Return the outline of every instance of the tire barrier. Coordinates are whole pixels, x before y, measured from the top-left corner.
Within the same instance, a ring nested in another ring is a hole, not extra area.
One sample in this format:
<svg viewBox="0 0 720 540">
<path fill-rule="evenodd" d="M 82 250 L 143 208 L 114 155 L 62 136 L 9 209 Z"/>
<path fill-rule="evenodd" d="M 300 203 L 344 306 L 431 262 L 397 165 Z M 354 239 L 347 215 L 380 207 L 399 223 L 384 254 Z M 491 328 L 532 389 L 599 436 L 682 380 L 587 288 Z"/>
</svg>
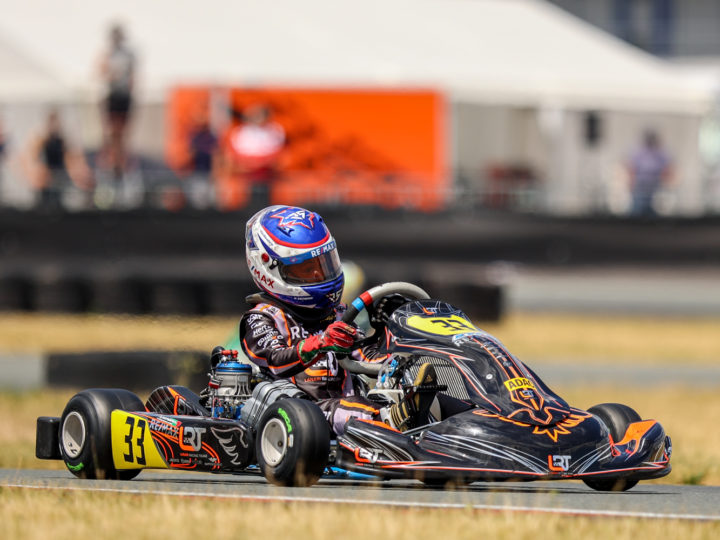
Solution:
<svg viewBox="0 0 720 540">
<path fill-rule="evenodd" d="M 91 297 L 90 284 L 82 277 L 59 276 L 47 278 L 42 277 L 34 282 L 34 292 L 32 304 L 37 311 L 74 313 L 88 311 L 91 305 Z"/>
<path fill-rule="evenodd" d="M 208 353 L 196 351 L 142 351 L 108 352 L 69 353 L 52 353 L 46 356 L 45 384 L 49 386 L 78 388 L 99 387 L 119 387 L 143 392 L 166 384 L 179 384 L 198 392 L 207 385 Z"/>
<path fill-rule="evenodd" d="M 156 275 L 127 277 L 59 276 L 29 276 L 22 278 L 15 276 L 0 276 L 0 311 L 37 311 L 75 313 L 84 312 L 126 314 L 221 315 L 240 315 L 248 309 L 244 297 L 258 291 L 249 278 L 171 278 L 164 280 Z M 480 280 L 426 275 L 416 269 L 405 272 L 397 268 L 381 272 L 368 272 L 367 286 L 395 280 L 399 276 L 414 275 L 413 282 L 428 290 L 433 297 L 442 299 L 460 307 L 472 318 L 484 320 L 499 320 L 503 312 L 503 294 L 500 286 Z"/>
<path fill-rule="evenodd" d="M 26 277 L 15 275 L 5 275 L 0 277 L 0 311 L 28 311 L 33 309 L 33 298 L 32 281 Z"/>
</svg>

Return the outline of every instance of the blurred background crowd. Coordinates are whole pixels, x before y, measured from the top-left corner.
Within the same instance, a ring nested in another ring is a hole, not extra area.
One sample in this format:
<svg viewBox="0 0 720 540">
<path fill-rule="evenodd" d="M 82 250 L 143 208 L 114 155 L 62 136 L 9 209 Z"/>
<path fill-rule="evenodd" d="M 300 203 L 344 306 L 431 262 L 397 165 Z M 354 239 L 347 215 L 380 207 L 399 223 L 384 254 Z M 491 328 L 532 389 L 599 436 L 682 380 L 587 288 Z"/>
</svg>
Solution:
<svg viewBox="0 0 720 540">
<path fill-rule="evenodd" d="M 694 216 L 720 213 L 720 5 L 712 0 L 540 0 L 370 1 L 349 5 L 323 0 L 264 2 L 127 1 L 119 5 L 83 0 L 66 3 L 0 0 L 0 205 L 11 208 L 62 211 L 151 208 L 233 211 L 263 206 L 270 202 L 331 206 L 353 205 L 426 211 L 493 208 L 557 215 L 605 214 Z"/>
</svg>

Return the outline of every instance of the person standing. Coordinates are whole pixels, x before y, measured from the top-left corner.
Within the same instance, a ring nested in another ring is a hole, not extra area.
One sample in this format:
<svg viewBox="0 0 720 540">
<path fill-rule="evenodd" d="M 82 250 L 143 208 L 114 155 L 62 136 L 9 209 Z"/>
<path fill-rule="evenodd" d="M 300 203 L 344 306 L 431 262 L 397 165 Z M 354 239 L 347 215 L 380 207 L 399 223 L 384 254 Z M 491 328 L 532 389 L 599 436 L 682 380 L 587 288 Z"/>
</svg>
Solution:
<svg viewBox="0 0 720 540">
<path fill-rule="evenodd" d="M 3 166 L 4 160 L 7 150 L 7 139 L 5 133 L 4 133 L 2 124 L 0 122 L 0 192 L 2 191 L 3 185 Z M 0 205 L 4 202 L 0 199 Z"/>
<path fill-rule="evenodd" d="M 278 176 L 278 161 L 286 142 L 285 132 L 281 125 L 271 120 L 271 113 L 269 107 L 263 104 L 257 104 L 248 108 L 243 117 L 243 123 L 230 129 L 225 139 L 223 147 L 223 163 L 224 181 L 219 185 L 220 207 L 227 210 L 236 209 L 242 205 L 238 192 L 248 189 L 250 193 L 249 207 L 256 209 L 270 205 L 272 185 Z"/>
<path fill-rule="evenodd" d="M 31 141 L 26 162 L 31 182 L 37 194 L 36 204 L 42 209 L 49 210 L 58 210 L 62 208 L 63 194 L 71 190 L 75 186 L 84 190 L 89 189 L 91 182 L 90 171 L 81 153 L 72 149 L 69 145 L 62 129 L 59 113 L 54 109 L 48 113 L 44 130 Z"/>
<path fill-rule="evenodd" d="M 638 216 L 648 216 L 656 214 L 653 204 L 655 197 L 660 188 L 668 181 L 671 175 L 671 160 L 668 154 L 662 147 L 658 134 L 651 130 L 644 133 L 642 145 L 631 156 L 628 165 L 630 175 L 632 202 L 631 214 Z"/>
<path fill-rule="evenodd" d="M 136 60 L 135 55 L 126 43 L 125 31 L 121 25 L 116 24 L 111 28 L 109 38 L 110 44 L 101 61 L 101 74 L 106 87 L 106 95 L 103 102 L 104 134 L 105 140 L 102 155 L 102 164 L 113 172 L 116 177 L 120 177 L 126 168 L 127 160 L 127 149 L 126 145 L 127 129 L 131 114 L 133 102 L 133 91 L 135 80 Z"/>
<path fill-rule="evenodd" d="M 194 126 L 191 130 L 188 137 L 188 143 L 190 151 L 190 175 L 185 181 L 185 191 L 187 199 L 194 208 L 203 209 L 209 208 L 214 201 L 213 178 L 216 166 L 218 149 L 218 139 L 210 125 L 207 113 L 202 113 L 197 115 Z"/>
</svg>

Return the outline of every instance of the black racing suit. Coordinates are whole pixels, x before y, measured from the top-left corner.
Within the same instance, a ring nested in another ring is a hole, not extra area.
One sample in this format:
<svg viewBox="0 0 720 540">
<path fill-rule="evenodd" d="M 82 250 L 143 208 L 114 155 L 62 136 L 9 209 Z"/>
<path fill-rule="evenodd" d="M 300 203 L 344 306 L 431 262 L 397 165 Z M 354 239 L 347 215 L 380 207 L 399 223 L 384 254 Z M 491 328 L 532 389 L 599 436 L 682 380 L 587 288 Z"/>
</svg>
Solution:
<svg viewBox="0 0 720 540">
<path fill-rule="evenodd" d="M 370 422 L 379 420 L 379 407 L 371 401 L 356 394 L 352 376 L 340 366 L 334 352 L 322 353 L 319 359 L 308 367 L 303 364 L 298 349 L 300 343 L 309 336 L 321 333 L 326 327 L 337 319 L 337 313 L 321 320 L 305 317 L 297 311 L 282 306 L 267 297 L 242 316 L 239 329 L 241 346 L 248 358 L 259 367 L 261 372 L 270 379 L 288 378 L 317 403 L 324 412 L 335 434 L 343 434 L 345 423 L 353 416 Z M 353 356 L 358 360 L 379 362 L 387 358 L 377 354 L 375 346 L 353 352 Z"/>
</svg>

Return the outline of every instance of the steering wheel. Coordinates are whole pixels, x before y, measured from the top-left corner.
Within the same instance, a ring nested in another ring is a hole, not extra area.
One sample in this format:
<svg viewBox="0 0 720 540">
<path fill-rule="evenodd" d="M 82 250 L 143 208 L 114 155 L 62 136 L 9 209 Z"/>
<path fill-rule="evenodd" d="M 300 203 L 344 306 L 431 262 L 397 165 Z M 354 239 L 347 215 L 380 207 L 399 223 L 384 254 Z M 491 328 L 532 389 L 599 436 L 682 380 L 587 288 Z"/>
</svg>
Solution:
<svg viewBox="0 0 720 540">
<path fill-rule="evenodd" d="M 386 296 L 394 294 L 399 294 L 415 300 L 427 299 L 431 298 L 425 290 L 413 284 L 405 282 L 389 282 L 372 288 L 360 294 L 356 299 L 352 301 L 342 318 L 342 322 L 351 323 L 363 309 L 371 313 L 379 300 Z M 375 364 L 361 363 L 346 357 L 339 360 L 340 365 L 349 372 L 369 375 L 375 377 L 382 370 L 382 363 Z"/>
</svg>

